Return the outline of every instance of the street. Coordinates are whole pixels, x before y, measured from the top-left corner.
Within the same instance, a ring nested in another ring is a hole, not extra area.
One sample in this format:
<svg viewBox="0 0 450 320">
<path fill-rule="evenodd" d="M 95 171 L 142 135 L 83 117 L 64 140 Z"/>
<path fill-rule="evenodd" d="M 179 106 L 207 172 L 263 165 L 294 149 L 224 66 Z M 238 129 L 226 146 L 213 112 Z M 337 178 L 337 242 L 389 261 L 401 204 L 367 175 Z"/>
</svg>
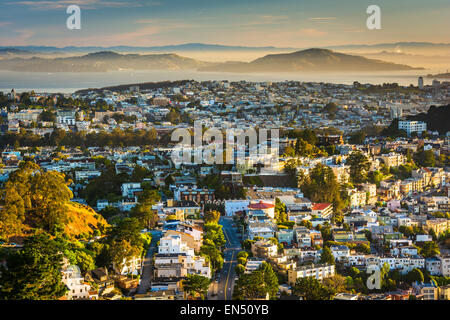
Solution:
<svg viewBox="0 0 450 320">
<path fill-rule="evenodd" d="M 157 251 L 156 243 L 160 240 L 161 232 L 156 232 L 152 234 L 152 238 L 150 246 L 144 259 L 143 264 L 141 275 L 139 288 L 137 294 L 146 294 L 150 287 L 153 270 L 152 265 L 153 254 Z"/>
<path fill-rule="evenodd" d="M 231 300 L 236 276 L 235 269 L 237 262 L 236 257 L 238 252 L 242 250 L 236 231 L 232 226 L 233 222 L 231 218 L 225 217 L 220 217 L 219 223 L 223 226 L 223 230 L 226 241 L 224 253 L 224 262 L 223 267 L 220 271 L 220 281 L 217 283 L 213 283 L 210 288 L 218 295 L 213 298 L 209 293 L 210 299 L 225 300 Z"/>
</svg>

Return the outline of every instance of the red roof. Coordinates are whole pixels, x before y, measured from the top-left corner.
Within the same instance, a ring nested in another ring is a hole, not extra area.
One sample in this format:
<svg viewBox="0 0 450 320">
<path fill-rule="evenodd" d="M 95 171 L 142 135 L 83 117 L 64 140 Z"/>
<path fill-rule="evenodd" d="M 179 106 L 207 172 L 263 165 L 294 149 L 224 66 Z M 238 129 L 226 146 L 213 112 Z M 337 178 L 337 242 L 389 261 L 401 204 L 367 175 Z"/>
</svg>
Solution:
<svg viewBox="0 0 450 320">
<path fill-rule="evenodd" d="M 313 203 L 312 210 L 317 211 L 321 211 L 326 209 L 333 204 L 330 203 L 315 203 L 314 205 Z"/>
<path fill-rule="evenodd" d="M 275 206 L 275 205 L 267 203 L 260 201 L 259 203 L 249 204 L 248 207 L 249 209 L 258 210 L 262 210 L 272 208 L 276 207 Z"/>
</svg>

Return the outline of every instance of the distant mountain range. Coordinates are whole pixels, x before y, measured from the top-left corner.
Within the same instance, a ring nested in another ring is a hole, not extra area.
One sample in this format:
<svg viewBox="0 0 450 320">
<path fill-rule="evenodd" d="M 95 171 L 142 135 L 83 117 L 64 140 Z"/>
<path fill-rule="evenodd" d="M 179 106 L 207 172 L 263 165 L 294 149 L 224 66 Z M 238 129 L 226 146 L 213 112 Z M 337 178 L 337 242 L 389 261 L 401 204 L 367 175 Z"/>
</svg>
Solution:
<svg viewBox="0 0 450 320">
<path fill-rule="evenodd" d="M 450 73 L 448 72 L 446 73 L 436 74 L 432 75 L 434 74 L 429 74 L 428 73 L 427 78 L 433 78 L 446 79 L 450 79 Z"/>
<path fill-rule="evenodd" d="M 333 49 L 362 49 L 367 48 L 374 49 L 380 49 L 380 48 L 384 50 L 388 49 L 403 48 L 423 48 L 421 49 L 428 48 L 446 48 L 450 49 L 450 43 L 442 43 L 420 42 L 397 42 L 393 43 L 389 43 L 367 44 L 357 44 L 345 45 L 327 46 L 324 48 Z"/>
<path fill-rule="evenodd" d="M 262 47 L 232 46 L 212 44 L 194 43 L 189 43 L 185 44 L 160 46 L 143 47 L 127 46 L 112 46 L 108 47 L 94 46 L 79 47 L 73 46 L 62 47 L 44 46 L 17 46 L 13 48 L 25 51 L 29 51 L 45 53 L 89 53 L 101 51 L 128 52 L 179 52 L 202 51 L 243 51 L 247 52 L 252 51 L 289 51 L 298 50 L 298 48 L 289 48 L 291 47 L 282 48 L 270 46 Z M 11 47 L 0 47 L 0 50 L 5 49 L 11 49 Z"/>
<path fill-rule="evenodd" d="M 13 48 L 25 51 L 47 53 L 89 53 L 101 51 L 130 52 L 178 52 L 201 51 L 244 51 L 246 52 L 255 51 L 291 52 L 306 49 L 308 48 L 281 47 L 267 46 L 258 47 L 240 46 L 232 46 L 215 44 L 193 43 L 187 43 L 178 45 L 156 46 L 145 47 L 139 46 L 112 46 L 108 47 L 96 46 L 68 46 L 64 47 L 44 46 L 17 46 Z M 339 50 L 364 49 L 385 50 L 403 48 L 437 49 L 438 48 L 450 49 L 450 43 L 411 42 L 396 42 L 394 43 L 364 44 L 338 45 L 332 46 L 325 46 L 326 49 Z M 11 47 L 0 46 L 0 50 L 5 49 L 11 49 Z"/>
<path fill-rule="evenodd" d="M 28 55 L 33 54 L 33 52 L 25 50 L 23 50 L 15 48 L 0 48 L 0 56 L 5 56 L 24 55 Z"/>
<path fill-rule="evenodd" d="M 52 59 L 36 57 L 30 59 L 18 58 L 0 60 L 0 70 L 39 72 L 101 72 L 127 70 L 188 70 L 230 72 L 292 72 L 315 71 L 338 72 L 407 70 L 418 69 L 402 64 L 398 64 L 335 52 L 327 49 L 318 49 L 314 48 L 290 53 L 276 54 L 270 54 L 250 62 L 236 62 L 214 63 L 183 57 L 177 54 L 150 54 L 146 55 L 134 54 L 122 54 L 110 51 L 102 51 L 81 56 L 57 58 Z"/>
<path fill-rule="evenodd" d="M 55 58 L 51 59 L 34 57 L 30 59 L 17 58 L 5 60 L 0 60 L 0 69 L 13 71 L 44 72 L 101 72 L 127 70 L 180 70 L 195 69 L 207 65 L 207 63 L 173 54 L 153 54 L 149 55 L 129 54 L 121 54 L 109 51 L 100 51 L 102 52 L 91 53 L 81 56 L 62 58 Z"/>
</svg>

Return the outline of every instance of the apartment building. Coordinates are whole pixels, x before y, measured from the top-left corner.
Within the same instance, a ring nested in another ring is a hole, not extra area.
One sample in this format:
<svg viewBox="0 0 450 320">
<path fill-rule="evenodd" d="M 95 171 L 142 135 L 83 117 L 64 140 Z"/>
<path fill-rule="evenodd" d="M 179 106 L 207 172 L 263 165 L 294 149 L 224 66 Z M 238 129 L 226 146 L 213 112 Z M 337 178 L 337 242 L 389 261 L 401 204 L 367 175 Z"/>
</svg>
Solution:
<svg viewBox="0 0 450 320">
<path fill-rule="evenodd" d="M 325 278 L 334 276 L 335 272 L 335 266 L 330 264 L 310 264 L 312 265 L 300 266 L 292 270 L 288 270 L 288 284 L 292 286 L 296 283 L 297 279 L 301 278 L 310 277 L 314 277 L 315 279 L 322 280 Z"/>
</svg>

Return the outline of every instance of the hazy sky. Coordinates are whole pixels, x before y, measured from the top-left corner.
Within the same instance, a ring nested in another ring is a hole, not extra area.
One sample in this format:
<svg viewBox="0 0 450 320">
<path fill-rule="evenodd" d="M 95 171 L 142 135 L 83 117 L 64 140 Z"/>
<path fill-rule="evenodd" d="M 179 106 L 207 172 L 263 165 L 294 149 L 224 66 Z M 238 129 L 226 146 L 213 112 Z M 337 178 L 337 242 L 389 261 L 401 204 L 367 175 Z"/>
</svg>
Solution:
<svg viewBox="0 0 450 320">
<path fill-rule="evenodd" d="M 196 42 L 231 45 L 293 47 L 298 48 L 358 43 L 372 43 L 406 41 L 450 42 L 450 0 L 444 0 L 303 0 L 128 0 L 32 0 L 26 1 L 0 0 L 0 46 L 29 45 L 67 46 L 114 45 L 151 46 Z M 74 3 L 81 7 L 82 30 L 67 30 L 66 25 L 66 7 Z M 369 4 L 378 4 L 381 9 L 381 30 L 368 30 L 366 26 L 367 15 L 366 10 Z"/>
</svg>

